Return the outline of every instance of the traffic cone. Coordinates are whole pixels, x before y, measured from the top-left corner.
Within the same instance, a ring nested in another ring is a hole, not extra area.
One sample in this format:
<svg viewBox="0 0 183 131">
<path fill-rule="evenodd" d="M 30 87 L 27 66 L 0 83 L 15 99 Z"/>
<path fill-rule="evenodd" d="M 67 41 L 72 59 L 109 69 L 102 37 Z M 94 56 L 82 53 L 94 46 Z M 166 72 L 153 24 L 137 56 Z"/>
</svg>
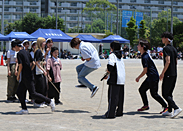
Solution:
<svg viewBox="0 0 183 131">
<path fill-rule="evenodd" d="M 4 66 L 3 58 L 3 54 L 1 57 L 1 64 L 0 65 L 3 66 Z"/>
</svg>

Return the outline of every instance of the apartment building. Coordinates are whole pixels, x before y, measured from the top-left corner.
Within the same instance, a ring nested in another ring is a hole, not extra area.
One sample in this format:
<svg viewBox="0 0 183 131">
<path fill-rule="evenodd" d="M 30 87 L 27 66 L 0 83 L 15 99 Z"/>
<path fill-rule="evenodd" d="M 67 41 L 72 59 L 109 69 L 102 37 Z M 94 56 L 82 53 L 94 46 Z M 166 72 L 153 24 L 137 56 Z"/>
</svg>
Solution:
<svg viewBox="0 0 183 131">
<path fill-rule="evenodd" d="M 8 20 L 10 22 L 21 19 L 23 14 L 27 13 L 28 12 L 36 13 L 40 16 L 55 15 L 56 13 L 56 0 L 5 0 L 4 17 L 4 19 Z M 66 27 L 68 28 L 72 28 L 79 25 L 79 27 L 80 27 L 84 28 L 87 23 L 91 23 L 91 18 L 90 18 L 84 13 L 82 11 L 86 4 L 89 0 L 58 0 L 58 16 L 66 21 Z M 143 11 L 146 15 L 150 16 L 150 12 L 152 9 L 152 19 L 158 18 L 157 17 L 159 12 L 163 10 L 167 10 L 171 8 L 171 0 L 119 0 L 119 9 L 122 10 L 130 10 L 135 11 L 133 10 Z M 183 20 L 183 0 L 174 0 L 173 4 L 174 6 L 173 10 L 174 12 L 174 16 L 179 18 L 182 22 Z M 1 20 L 2 6 L 2 0 L 0 0 L 0 18 Z M 117 0 L 109 0 L 109 2 L 113 3 L 113 4 L 117 5 Z"/>
</svg>

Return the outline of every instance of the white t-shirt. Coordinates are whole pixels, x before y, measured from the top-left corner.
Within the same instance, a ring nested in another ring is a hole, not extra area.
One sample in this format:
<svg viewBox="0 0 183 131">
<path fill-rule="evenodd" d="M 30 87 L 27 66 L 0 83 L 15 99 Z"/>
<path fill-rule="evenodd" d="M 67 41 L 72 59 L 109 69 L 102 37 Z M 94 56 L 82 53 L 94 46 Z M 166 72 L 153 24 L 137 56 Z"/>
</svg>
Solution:
<svg viewBox="0 0 183 131">
<path fill-rule="evenodd" d="M 92 68 L 96 68 L 94 69 L 101 67 L 100 61 L 97 50 L 96 49 L 92 44 L 88 42 L 83 42 L 83 40 L 80 44 L 80 47 L 79 47 L 81 55 L 83 58 L 84 59 L 91 58 L 91 59 L 90 61 L 86 61 L 85 64 L 85 66 Z"/>
<path fill-rule="evenodd" d="M 19 53 L 15 51 L 10 49 L 11 50 L 8 50 L 7 54 L 7 58 L 10 58 L 10 64 L 16 63 L 17 53 Z"/>
<path fill-rule="evenodd" d="M 125 83 L 125 66 L 123 60 L 123 58 L 119 59 L 118 59 L 114 53 L 111 53 L 109 56 L 108 64 L 112 66 L 116 66 L 115 65 L 116 62 L 117 74 L 117 85 L 124 85 Z"/>
<path fill-rule="evenodd" d="M 31 50 L 30 54 L 34 60 L 34 52 L 32 51 Z"/>
</svg>

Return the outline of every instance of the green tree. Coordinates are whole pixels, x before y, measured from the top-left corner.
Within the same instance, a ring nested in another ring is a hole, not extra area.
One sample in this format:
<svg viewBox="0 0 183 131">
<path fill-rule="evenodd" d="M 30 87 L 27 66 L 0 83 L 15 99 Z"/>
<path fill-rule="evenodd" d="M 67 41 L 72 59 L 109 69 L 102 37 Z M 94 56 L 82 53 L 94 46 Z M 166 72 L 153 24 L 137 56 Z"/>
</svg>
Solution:
<svg viewBox="0 0 183 131">
<path fill-rule="evenodd" d="M 167 11 L 163 11 L 158 14 L 158 19 L 154 19 L 152 23 L 151 36 L 151 45 L 156 46 L 160 45 L 162 44 L 161 39 L 161 34 L 166 31 L 168 31 L 169 31 L 170 33 L 171 27 L 171 12 L 172 11 L 168 10 L 168 25 L 167 24 Z M 180 21 L 177 17 L 173 17 L 173 22 L 175 26 L 177 24 L 180 23 Z M 168 30 L 167 30 L 167 26 L 168 28 Z"/>
<path fill-rule="evenodd" d="M 107 31 L 106 29 L 104 38 L 108 37 L 109 35 L 113 35 L 113 32 L 110 32 L 108 29 Z"/>
<path fill-rule="evenodd" d="M 85 31 L 83 32 L 90 33 L 91 33 L 91 25 L 92 27 L 92 33 L 104 33 L 105 29 L 105 26 L 103 25 L 105 25 L 103 20 L 101 19 L 97 19 L 93 21 L 92 25 L 87 24 L 85 28 Z"/>
<path fill-rule="evenodd" d="M 181 48 L 182 50 L 183 48 L 183 22 L 181 22 L 175 25 L 174 26 L 173 30 L 174 34 L 174 39 L 173 43 L 176 48 L 177 46 Z"/>
<path fill-rule="evenodd" d="M 147 34 L 148 32 L 146 24 L 147 23 L 143 20 L 141 20 L 139 28 L 139 37 L 145 39 L 147 38 Z"/>
<path fill-rule="evenodd" d="M 126 29 L 128 36 L 128 40 L 130 40 L 130 44 L 133 48 L 134 44 L 134 40 L 136 39 L 136 35 L 137 29 L 136 21 L 132 16 L 130 20 L 127 24 L 127 28 Z"/>
</svg>

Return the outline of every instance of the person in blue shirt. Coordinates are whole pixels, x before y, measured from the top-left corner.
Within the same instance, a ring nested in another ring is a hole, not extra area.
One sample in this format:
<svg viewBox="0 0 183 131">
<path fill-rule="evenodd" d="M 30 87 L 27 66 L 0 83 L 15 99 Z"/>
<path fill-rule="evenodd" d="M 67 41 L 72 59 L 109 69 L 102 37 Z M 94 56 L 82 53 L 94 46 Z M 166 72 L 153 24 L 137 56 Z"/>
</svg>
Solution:
<svg viewBox="0 0 183 131">
<path fill-rule="evenodd" d="M 143 66 L 143 70 L 141 74 L 136 78 L 136 82 L 139 82 L 140 78 L 142 78 L 146 73 L 147 77 L 145 80 L 141 85 L 139 89 L 139 92 L 140 94 L 144 105 L 139 109 L 136 111 L 141 111 L 148 110 L 149 108 L 148 100 L 147 97 L 146 92 L 149 88 L 150 90 L 151 96 L 158 102 L 161 104 L 164 109 L 164 110 L 159 113 L 161 114 L 168 110 L 167 105 L 164 100 L 163 100 L 161 96 L 158 95 L 158 91 L 159 75 L 156 67 L 153 61 L 147 52 L 150 46 L 149 42 L 145 40 L 140 40 L 138 46 L 138 51 L 140 51 L 141 55 L 142 64 Z"/>
</svg>

